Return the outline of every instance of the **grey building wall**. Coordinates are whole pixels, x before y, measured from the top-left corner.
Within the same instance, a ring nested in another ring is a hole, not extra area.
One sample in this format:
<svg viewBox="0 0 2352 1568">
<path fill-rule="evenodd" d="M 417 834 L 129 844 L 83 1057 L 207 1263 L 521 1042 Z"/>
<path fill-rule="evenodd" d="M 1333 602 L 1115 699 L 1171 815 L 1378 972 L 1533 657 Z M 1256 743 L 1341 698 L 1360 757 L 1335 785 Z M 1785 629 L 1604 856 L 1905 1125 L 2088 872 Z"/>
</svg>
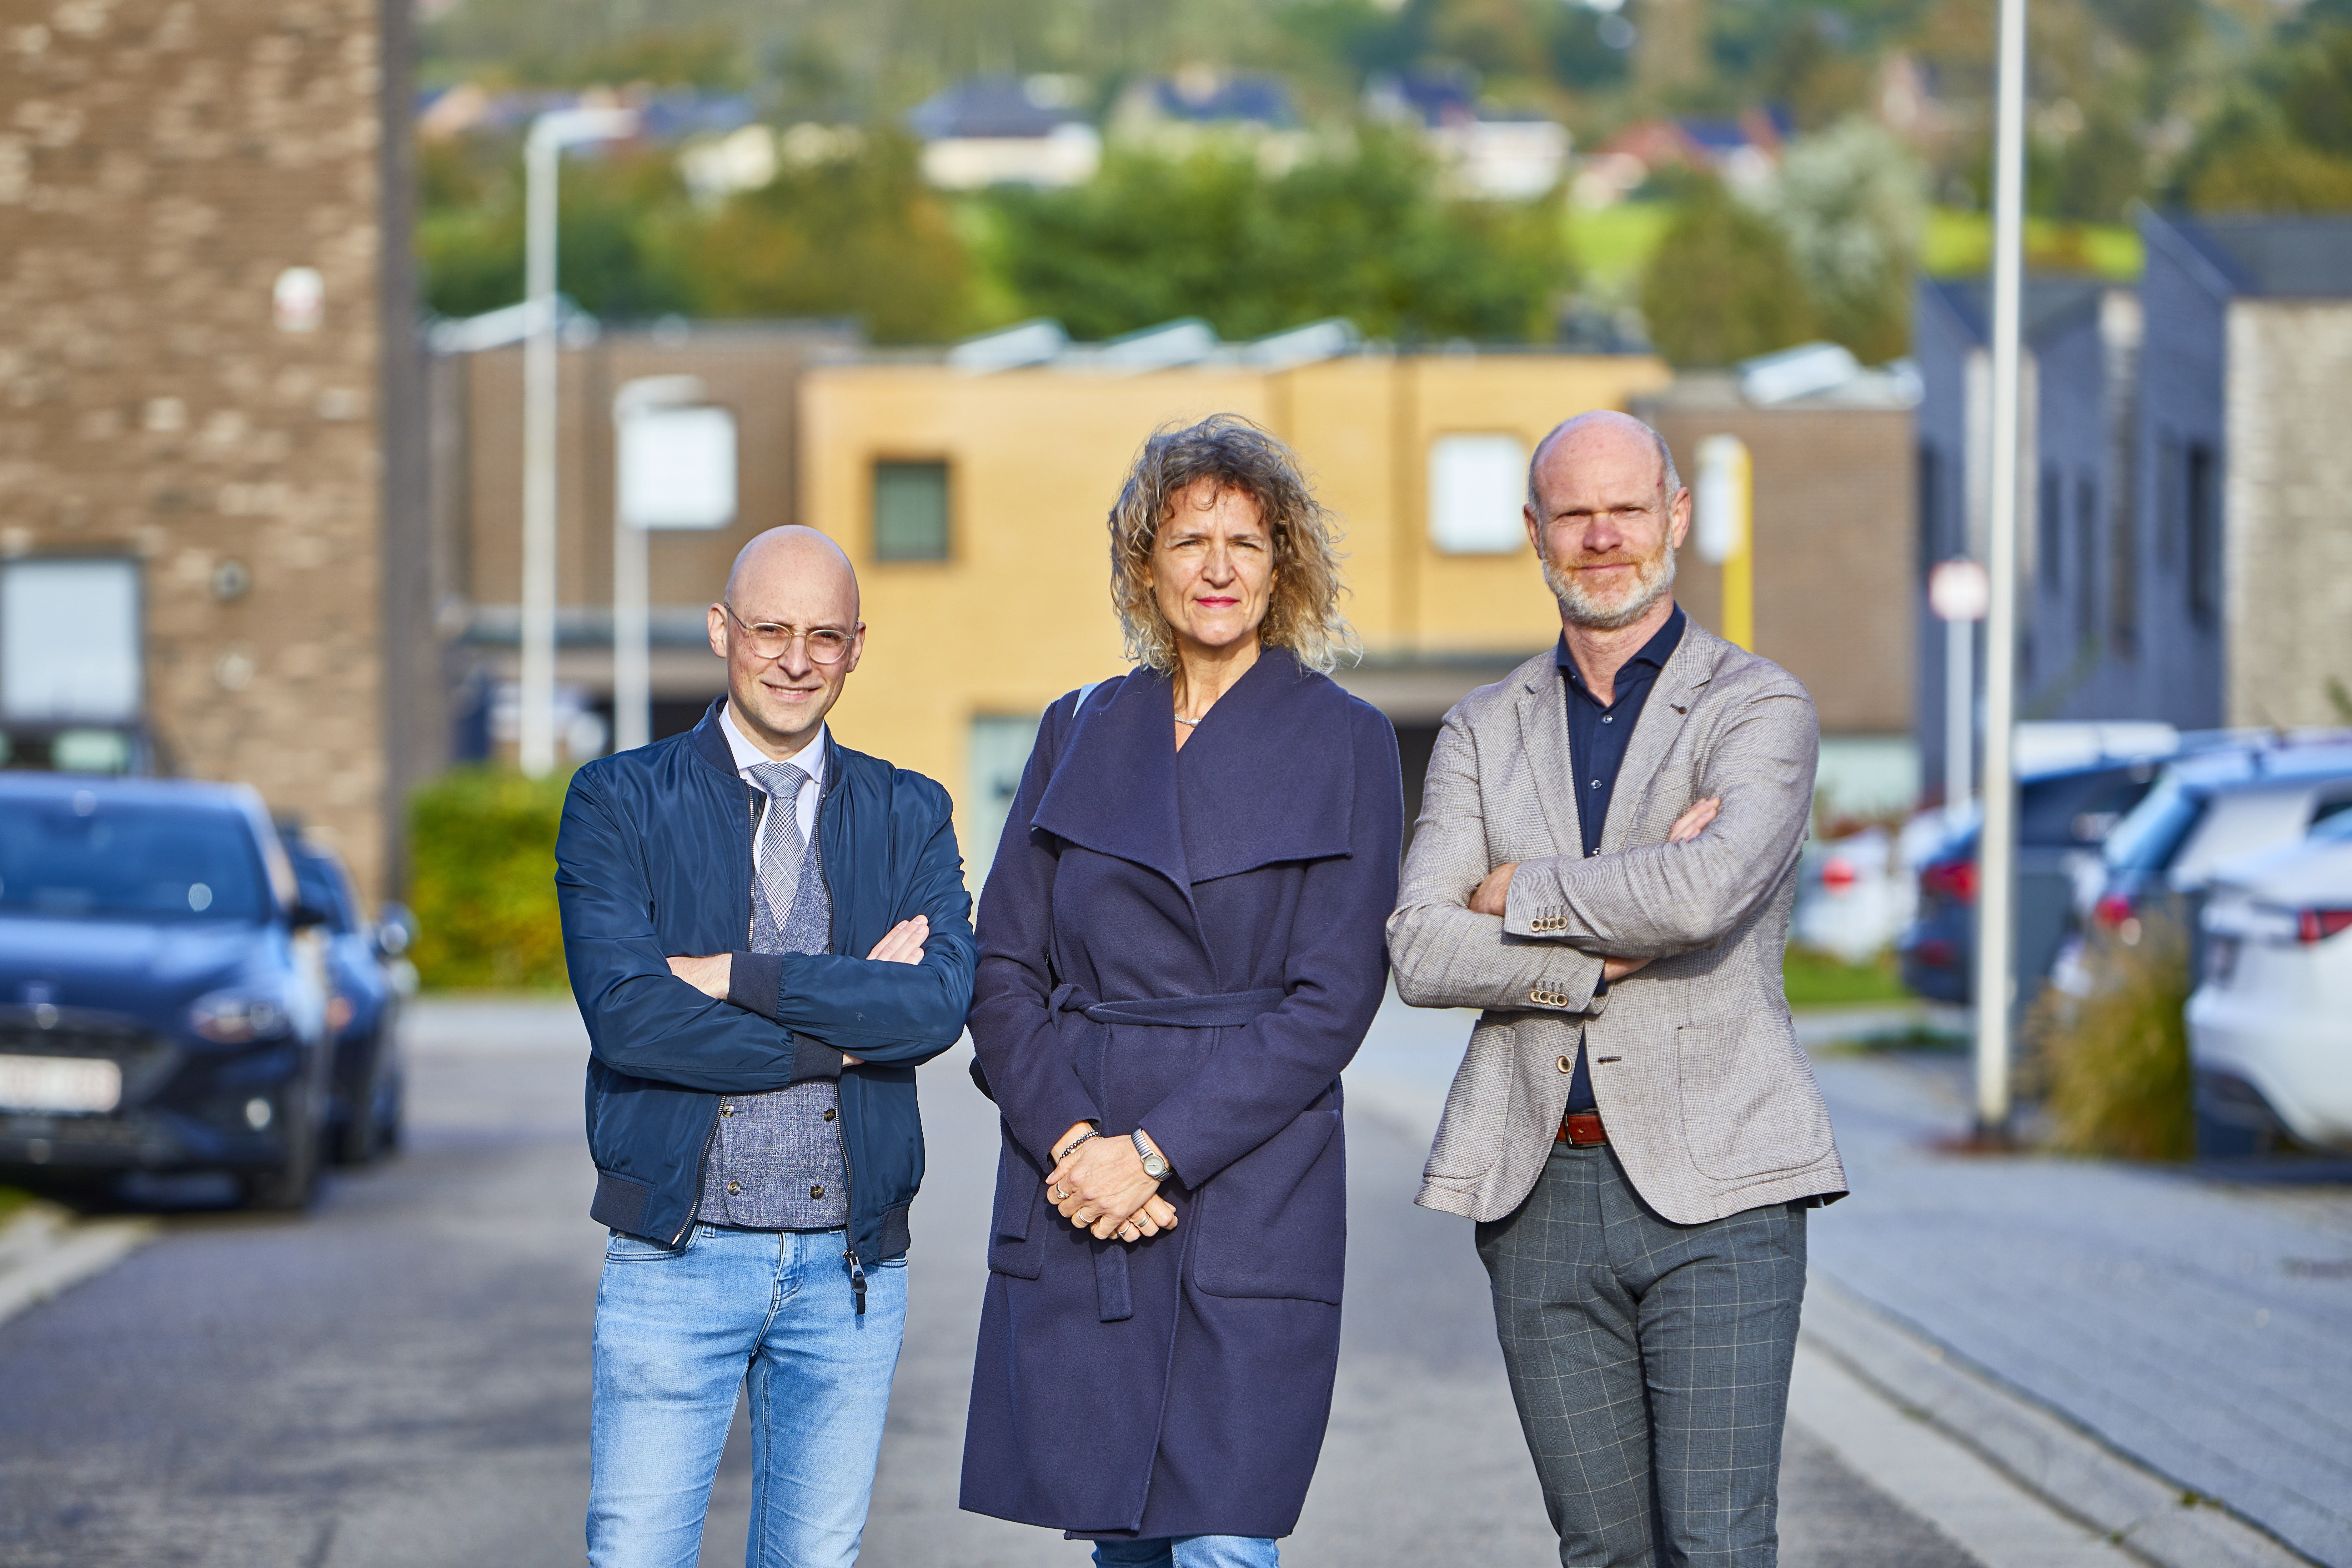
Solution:
<svg viewBox="0 0 2352 1568">
<path fill-rule="evenodd" d="M 2187 729 L 2223 724 L 2224 636 L 2221 502 L 2226 455 L 2223 384 L 2230 282 L 2168 225 L 2152 214 L 2141 224 L 2147 258 L 2139 293 L 2149 329 L 2142 352 L 2134 465 L 2137 580 L 2132 599 L 2134 660 L 2147 711 L 2112 716 L 2167 720 Z"/>
</svg>

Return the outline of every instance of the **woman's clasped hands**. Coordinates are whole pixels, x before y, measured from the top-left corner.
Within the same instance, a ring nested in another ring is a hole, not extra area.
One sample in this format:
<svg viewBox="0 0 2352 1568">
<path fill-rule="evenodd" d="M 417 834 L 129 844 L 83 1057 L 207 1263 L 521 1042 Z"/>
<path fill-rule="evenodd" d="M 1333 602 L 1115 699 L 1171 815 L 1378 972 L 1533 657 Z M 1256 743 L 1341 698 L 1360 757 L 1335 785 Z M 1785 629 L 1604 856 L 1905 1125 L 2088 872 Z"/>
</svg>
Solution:
<svg viewBox="0 0 2352 1568">
<path fill-rule="evenodd" d="M 1145 1172 L 1139 1153 L 1131 1138 L 1120 1135 L 1087 1135 L 1093 1129 L 1084 1123 L 1075 1124 L 1054 1146 L 1065 1152 L 1046 1178 L 1046 1196 L 1064 1218 L 1099 1239 L 1118 1239 L 1133 1243 L 1175 1228 L 1177 1212 L 1159 1192 L 1160 1182 Z"/>
</svg>

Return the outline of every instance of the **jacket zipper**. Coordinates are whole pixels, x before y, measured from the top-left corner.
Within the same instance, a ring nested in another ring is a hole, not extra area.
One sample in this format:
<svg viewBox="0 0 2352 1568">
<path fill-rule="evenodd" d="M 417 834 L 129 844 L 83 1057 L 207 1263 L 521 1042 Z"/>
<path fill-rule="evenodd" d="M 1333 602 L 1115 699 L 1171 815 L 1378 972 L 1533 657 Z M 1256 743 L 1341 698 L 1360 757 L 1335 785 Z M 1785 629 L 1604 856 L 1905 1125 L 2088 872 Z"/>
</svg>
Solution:
<svg viewBox="0 0 2352 1568">
<path fill-rule="evenodd" d="M 689 1208 L 685 1223 L 669 1244 L 674 1250 L 681 1243 L 695 1223 L 708 1174 L 708 1158 L 718 1130 L 725 1095 L 717 1095 L 698 1161 L 695 1200 Z M 756 842 L 757 830 L 756 818 L 761 809 L 761 798 L 751 791 L 749 786 L 744 786 L 748 817 L 747 827 L 751 841 Z M 748 934 L 752 925 L 751 883 L 746 883 L 743 928 Z"/>
<path fill-rule="evenodd" d="M 854 1301 L 854 1315 L 862 1316 L 866 1309 L 867 1281 L 856 1248 L 855 1230 L 854 1177 L 846 1137 L 846 1115 L 841 1105 L 839 1082 L 837 1078 L 835 1125 L 842 1157 L 845 1211 L 845 1240 L 844 1256 L 849 1267 Z M 823 841 L 826 827 L 821 794 L 817 832 L 820 881 L 826 887 L 828 909 L 835 908 L 826 857 L 823 852 Z"/>
</svg>

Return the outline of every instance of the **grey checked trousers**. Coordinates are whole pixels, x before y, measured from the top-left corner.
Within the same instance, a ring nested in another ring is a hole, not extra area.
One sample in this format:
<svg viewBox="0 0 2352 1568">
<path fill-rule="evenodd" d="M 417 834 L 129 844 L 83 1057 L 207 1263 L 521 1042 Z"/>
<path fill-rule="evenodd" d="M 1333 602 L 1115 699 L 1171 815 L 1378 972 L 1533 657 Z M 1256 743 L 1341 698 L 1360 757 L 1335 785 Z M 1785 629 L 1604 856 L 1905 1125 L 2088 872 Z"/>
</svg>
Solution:
<svg viewBox="0 0 2352 1568">
<path fill-rule="evenodd" d="M 1509 1217 L 1477 1227 L 1477 1250 L 1490 1275 L 1497 1327 L 1514 1398 L 1568 1568 L 1773 1568 L 1777 1558 L 1777 1495 L 1781 1438 L 1805 1274 L 1805 1209 L 1779 1204 L 1688 1227 L 1666 1222 L 1642 1204 L 1609 1148 L 1557 1145 L 1529 1198 Z"/>
</svg>

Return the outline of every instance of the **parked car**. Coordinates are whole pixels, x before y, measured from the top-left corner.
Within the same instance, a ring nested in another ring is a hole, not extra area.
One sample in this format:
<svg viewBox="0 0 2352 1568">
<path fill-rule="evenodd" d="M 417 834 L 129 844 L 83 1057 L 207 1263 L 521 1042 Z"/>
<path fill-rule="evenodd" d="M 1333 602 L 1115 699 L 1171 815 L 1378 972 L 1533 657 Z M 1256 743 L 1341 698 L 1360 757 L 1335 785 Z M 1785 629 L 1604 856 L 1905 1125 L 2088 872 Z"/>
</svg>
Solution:
<svg viewBox="0 0 2352 1568">
<path fill-rule="evenodd" d="M 2158 777 L 2161 763 L 2145 760 L 2070 768 L 2021 779 L 2018 820 L 2018 888 L 2015 956 L 2020 997 L 2031 998 L 2039 988 L 2068 930 L 2076 863 L 2093 855 L 2120 819 L 2140 802 Z M 1964 1004 L 1971 1000 L 1980 813 L 1972 809 L 1920 860 L 1916 914 L 1896 945 L 1902 977 L 1907 987 L 1931 999 Z"/>
<path fill-rule="evenodd" d="M 2214 875 L 2204 907 L 2205 969 L 2187 1011 L 2200 1154 L 2227 1155 L 2263 1152 L 2285 1134 L 2303 1145 L 2352 1150 L 2352 811 L 2332 816 L 2300 841 L 2234 863 Z"/>
<path fill-rule="evenodd" d="M 2104 928 L 2135 943 L 2144 924 L 2158 917 L 2178 923 L 2191 937 L 2192 959 L 2201 962 L 2200 902 L 2208 884 L 2221 867 L 2300 841 L 2314 825 L 2352 807 L 2352 745 L 2330 744 L 2238 746 L 2183 758 L 2168 766 L 2144 800 L 2116 826 L 2075 888 L 2075 926 L 2055 965 L 2054 977 L 2070 994 L 2087 995 L 2093 983 L 2083 961 L 2086 932 Z"/>
<path fill-rule="evenodd" d="M 0 1181 L 42 1172 L 87 1179 L 135 1172 L 226 1171 L 241 1178 L 247 1202 L 264 1208 L 299 1209 L 315 1192 L 331 1085 L 321 912 L 301 901 L 294 872 L 258 797 L 240 787 L 11 771 L 0 774 Z"/>
<path fill-rule="evenodd" d="M 326 1130 L 330 1152 L 338 1164 L 362 1165 L 400 1146 L 404 1100 L 404 1074 L 398 1034 L 405 952 L 415 936 L 409 915 L 401 904 L 386 904 L 373 923 L 363 916 L 345 867 L 331 849 L 304 835 L 298 825 L 280 822 L 280 837 L 292 866 L 302 903 L 324 915 L 320 926 L 330 992 L 325 1017 L 334 1050 Z"/>
</svg>

